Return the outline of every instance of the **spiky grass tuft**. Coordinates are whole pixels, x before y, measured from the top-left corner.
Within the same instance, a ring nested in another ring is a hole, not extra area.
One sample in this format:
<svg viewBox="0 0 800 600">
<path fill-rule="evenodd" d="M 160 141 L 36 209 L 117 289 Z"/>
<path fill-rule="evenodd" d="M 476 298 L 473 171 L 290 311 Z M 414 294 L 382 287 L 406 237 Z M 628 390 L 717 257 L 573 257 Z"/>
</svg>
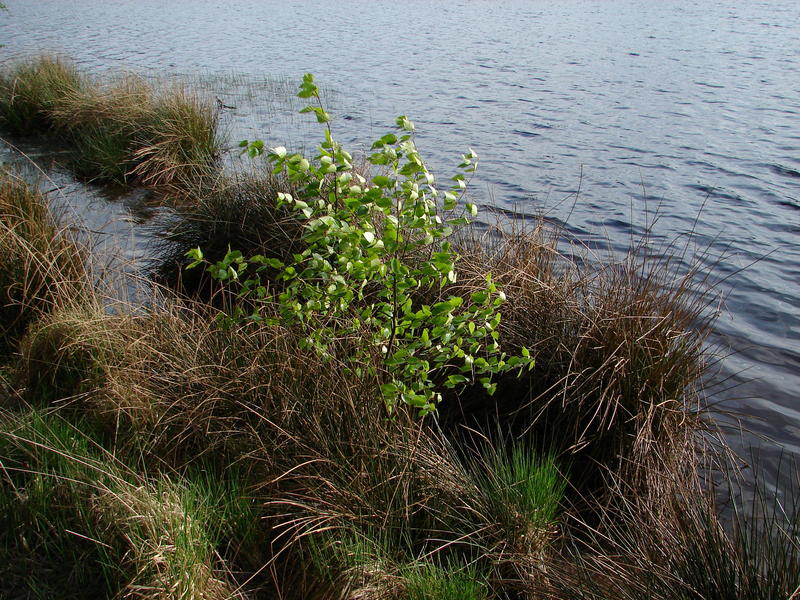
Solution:
<svg viewBox="0 0 800 600">
<path fill-rule="evenodd" d="M 172 190 L 193 190 L 213 183 L 212 178 L 216 173 L 217 160 L 220 152 L 220 143 L 217 136 L 218 124 L 218 113 L 210 103 L 201 101 L 198 97 L 181 88 L 163 92 L 154 98 L 132 156 L 135 165 L 129 172 L 130 176 L 145 185 Z"/>
<path fill-rule="evenodd" d="M 243 531 L 239 523 L 256 521 L 249 505 L 240 503 L 238 475 L 232 471 L 226 474 L 232 485 L 211 477 L 149 476 L 134 472 L 87 435 L 87 423 L 69 424 L 57 415 L 34 411 L 19 415 L 2 415 L 0 422 L 0 459 L 3 477 L 0 483 L 0 501 L 6 509 L 2 517 L 8 526 L 0 534 L 0 550 L 5 556 L 1 568 L 6 576 L 0 585 L 4 597 L 9 597 L 22 586 L 28 585 L 33 593 L 62 595 L 64 582 L 51 579 L 66 575 L 78 586 L 73 597 L 115 596 L 147 599 L 224 600 L 240 597 L 230 573 L 219 564 L 217 552 L 224 550 L 222 542 Z M 21 573 L 17 554 L 22 551 L 27 557 L 28 573 Z"/>
<path fill-rule="evenodd" d="M 403 577 L 404 597 L 408 600 L 483 600 L 488 597 L 489 589 L 485 576 L 481 575 L 475 566 L 470 566 L 449 564 L 443 567 L 429 562 L 411 565 L 401 571 Z"/>
<path fill-rule="evenodd" d="M 196 188 L 216 175 L 222 143 L 218 135 L 218 115 L 212 104 L 184 90 L 176 88 L 158 93 L 140 77 L 128 76 L 106 85 L 80 75 L 68 64 L 56 59 L 42 57 L 20 65 L 0 78 L 0 124 L 13 134 L 56 133 L 76 150 L 72 168 L 78 176 L 92 180 L 117 184 L 141 184 L 180 194 Z"/>
<path fill-rule="evenodd" d="M 60 59 L 49 57 L 42 57 L 37 60 L 19 64 L 9 71 L 0 74 L 0 127 L 16 135 L 27 135 L 43 133 L 54 130 L 58 125 L 53 116 L 53 111 L 58 109 L 63 99 L 68 96 L 81 93 L 89 84 L 71 63 Z"/>
<path fill-rule="evenodd" d="M 7 350 L 13 346 L 33 319 L 70 300 L 80 297 L 88 288 L 88 279 L 85 268 L 86 252 L 67 228 L 59 224 L 46 199 L 35 184 L 28 183 L 18 175 L 4 169 L 0 171 L 0 348 Z"/>
<path fill-rule="evenodd" d="M 555 533 L 555 528 L 567 480 L 558 470 L 552 457 L 540 457 L 523 444 L 513 442 L 502 448 L 491 447 L 471 468 L 478 485 L 484 496 L 488 512 L 501 527 L 509 542 L 516 542 L 522 551 L 533 553 L 541 550 Z"/>
</svg>

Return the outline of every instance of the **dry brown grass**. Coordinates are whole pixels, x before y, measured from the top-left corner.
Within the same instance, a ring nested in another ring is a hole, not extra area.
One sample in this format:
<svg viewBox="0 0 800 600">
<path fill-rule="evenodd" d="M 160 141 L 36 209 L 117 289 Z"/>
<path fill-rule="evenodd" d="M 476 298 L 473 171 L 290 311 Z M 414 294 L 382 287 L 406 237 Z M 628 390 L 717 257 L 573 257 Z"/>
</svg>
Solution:
<svg viewBox="0 0 800 600">
<path fill-rule="evenodd" d="M 169 193 L 184 194 L 216 175 L 221 144 L 218 134 L 218 115 L 213 103 L 183 89 L 156 90 L 141 77 L 126 76 L 104 84 L 82 76 L 68 63 L 45 56 L 23 63 L 0 77 L 0 124 L 14 134 L 53 133 L 75 149 L 72 170 L 80 177 L 106 183 L 147 185 Z"/>
<path fill-rule="evenodd" d="M 32 320 L 60 305 L 66 298 L 75 299 L 88 289 L 88 280 L 85 269 L 86 251 L 76 240 L 69 228 L 60 224 L 51 210 L 45 197 L 35 184 L 30 184 L 11 171 L 1 170 L 0 175 L 0 347 L 9 350 Z"/>
<path fill-rule="evenodd" d="M 585 492 L 600 485 L 607 471 L 620 472 L 631 467 L 631 476 L 650 455 L 668 452 L 673 439 L 682 439 L 685 430 L 696 430 L 701 424 L 695 414 L 699 407 L 701 378 L 706 358 L 704 343 L 708 328 L 707 299 L 698 290 L 693 273 L 673 279 L 668 263 L 643 259 L 634 253 L 623 260 L 572 260 L 557 251 L 558 233 L 542 224 L 526 232 L 502 234 L 491 243 L 461 242 L 463 273 L 459 290 L 462 294 L 481 284 L 488 270 L 507 293 L 500 326 L 502 347 L 510 353 L 526 346 L 536 358 L 536 366 L 528 375 L 503 377 L 493 399 L 475 389 L 446 400 L 440 411 L 447 429 L 476 428 L 491 436 L 497 431 L 510 431 L 527 438 L 544 451 L 554 453 L 574 464 L 574 483 Z"/>
</svg>

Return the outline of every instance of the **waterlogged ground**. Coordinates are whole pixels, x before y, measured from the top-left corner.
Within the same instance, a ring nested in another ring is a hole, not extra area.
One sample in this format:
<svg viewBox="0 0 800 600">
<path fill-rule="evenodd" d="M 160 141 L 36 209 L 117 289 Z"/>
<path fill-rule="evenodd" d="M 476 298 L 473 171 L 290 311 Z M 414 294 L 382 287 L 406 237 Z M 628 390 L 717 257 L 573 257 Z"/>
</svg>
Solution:
<svg viewBox="0 0 800 600">
<path fill-rule="evenodd" d="M 220 3 L 208 0 L 121 0 L 111 3 L 7 0 L 10 12 L 0 17 L 0 62 L 45 51 L 65 54 L 91 72 L 131 70 L 155 78 L 189 82 L 232 107 L 222 113 L 231 140 L 256 137 L 296 148 L 312 146 L 323 132 L 295 111 L 300 106 L 289 96 L 304 72 L 313 71 L 326 92 L 338 138 L 356 149 L 367 149 L 399 113 L 407 114 L 418 124 L 419 145 L 444 177 L 471 145 L 483 159 L 472 187 L 488 221 L 511 210 L 530 216 L 542 212 L 563 223 L 576 242 L 621 253 L 649 227 L 654 244 L 678 240 L 690 250 L 683 266 L 700 259 L 723 298 L 712 341 L 724 355 L 712 392 L 720 411 L 741 412 L 746 434 L 730 437 L 742 449 L 756 443 L 774 482 L 782 453 L 800 455 L 800 102 L 800 5 L 795 1 L 711 3 L 633 1 L 444 0 L 395 3 L 356 0 L 343 6 L 330 0 Z M 62 180 L 88 215 L 116 236 L 115 218 L 142 204 L 137 197 L 108 199 Z M 120 245 L 129 258 L 139 259 L 146 245 L 128 225 Z M 151 215 L 136 209 L 128 221 L 146 222 Z"/>
</svg>

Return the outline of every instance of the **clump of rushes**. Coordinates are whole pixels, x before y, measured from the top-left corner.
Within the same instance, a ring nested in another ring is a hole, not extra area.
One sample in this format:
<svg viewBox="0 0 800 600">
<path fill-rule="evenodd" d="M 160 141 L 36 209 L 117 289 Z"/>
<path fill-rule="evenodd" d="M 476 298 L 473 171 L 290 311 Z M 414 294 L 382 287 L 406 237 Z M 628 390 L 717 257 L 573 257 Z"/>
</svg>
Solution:
<svg viewBox="0 0 800 600">
<path fill-rule="evenodd" d="M 541 458 L 531 450 L 520 443 L 511 442 L 507 447 L 489 449 L 471 468 L 477 483 L 485 498 L 488 512 L 503 530 L 505 536 L 511 546 L 516 546 L 516 552 L 535 553 L 545 547 L 546 543 L 554 534 L 566 481 L 559 472 L 552 458 Z"/>
<path fill-rule="evenodd" d="M 230 526 L 243 517 L 236 472 L 230 471 L 223 478 L 201 477 L 150 477 L 135 473 L 88 436 L 85 422 L 72 426 L 57 415 L 33 411 L 20 415 L 0 417 L 0 456 L 3 462 L 0 495 L 4 527 L 0 528 L 0 573 L 0 593 L 5 597 L 15 597 L 26 589 L 41 597 L 65 597 L 65 592 L 76 598 L 125 597 L 157 600 L 167 598 L 221 600 L 236 597 L 235 585 L 216 551 L 223 551 L 222 541 L 240 532 Z"/>
<path fill-rule="evenodd" d="M 626 469 L 636 478 L 637 468 L 649 454 L 669 453 L 672 442 L 684 439 L 683 431 L 702 425 L 693 411 L 699 404 L 699 381 L 704 369 L 704 341 L 708 330 L 707 299 L 693 282 L 694 273 L 672 280 L 670 263 L 653 258 L 641 259 L 634 250 L 625 261 L 572 262 L 557 251 L 558 234 L 542 224 L 526 232 L 501 233 L 494 242 L 461 241 L 459 245 L 465 273 L 455 287 L 463 286 L 462 294 L 482 283 L 483 273 L 490 270 L 507 295 L 500 327 L 502 346 L 509 353 L 526 346 L 537 361 L 535 370 L 501 378 L 494 399 L 475 389 L 447 398 L 439 410 L 444 427 L 461 440 L 461 432 L 473 427 L 492 437 L 495 431 L 523 433 L 544 453 L 570 458 L 572 482 L 585 493 L 601 488 L 606 472 Z"/>
<path fill-rule="evenodd" d="M 161 470 L 167 465 L 180 471 L 201 459 L 215 465 L 247 464 L 260 506 L 268 506 L 271 535 L 260 544 L 251 544 L 239 561 L 255 572 L 267 561 L 270 548 L 285 558 L 287 586 L 306 571 L 294 568 L 307 540 L 331 531 L 381 532 L 381 542 L 398 566 L 412 562 L 422 553 L 452 555 L 459 564 L 476 555 L 487 565 L 504 550 L 506 532 L 486 507 L 485 496 L 443 440 L 416 421 L 409 411 L 397 409 L 394 419 L 387 420 L 381 402 L 378 381 L 371 377 L 354 378 L 337 363 L 325 362 L 311 350 L 301 350 L 296 332 L 279 327 L 256 324 L 220 329 L 204 311 L 177 307 L 135 317 L 108 313 L 99 307 L 56 311 L 31 331 L 22 348 L 23 377 L 18 377 L 32 401 L 48 399 L 68 414 L 90 424 L 119 455 Z M 346 564 L 335 580 L 351 585 Z M 380 582 L 368 577 L 363 585 L 374 586 Z"/>
<path fill-rule="evenodd" d="M 133 156 L 144 125 L 150 118 L 153 91 L 147 83 L 135 76 L 129 76 L 111 84 L 103 86 L 93 83 L 60 98 L 58 105 L 51 110 L 52 119 L 59 131 L 64 133 L 67 140 L 76 150 L 70 165 L 75 174 L 86 179 L 123 184 L 133 179 L 128 174 L 135 165 Z"/>
<path fill-rule="evenodd" d="M 68 62 L 50 57 L 42 57 L 37 60 L 19 64 L 7 72 L 0 73 L 0 127 L 15 135 L 27 135 L 43 133 L 54 130 L 57 126 L 52 112 L 58 108 L 63 98 L 82 92 L 89 84 L 85 77 L 79 74 L 76 68 Z"/>
<path fill-rule="evenodd" d="M 184 193 L 211 179 L 216 171 L 221 142 L 217 134 L 218 118 L 213 104 L 178 88 L 159 93 L 138 77 L 129 76 L 110 84 L 102 84 L 78 74 L 75 68 L 60 60 L 44 57 L 20 65 L 0 77 L 0 125 L 13 134 L 22 135 L 44 133 L 57 134 L 76 149 L 72 167 L 77 175 L 90 180 L 119 184 L 140 184 Z"/>
<path fill-rule="evenodd" d="M 726 600 L 795 599 L 800 589 L 800 503 L 797 466 L 793 463 L 795 485 L 788 498 L 782 501 L 773 490 L 767 490 L 762 481 L 743 495 L 742 481 L 734 477 L 721 482 L 717 489 L 709 489 L 698 474 L 695 462 L 663 477 L 654 493 L 646 496 L 623 488 L 606 512 L 599 528 L 585 527 L 566 544 L 563 556 L 551 564 L 558 586 L 549 597 L 584 600 L 671 600 L 710 599 Z M 732 502 L 721 515 L 716 496 L 727 496 Z"/>
<path fill-rule="evenodd" d="M 429 562 L 407 566 L 402 572 L 403 576 L 404 596 L 407 600 L 485 600 L 488 596 L 488 586 L 485 579 L 474 566 L 469 567 L 464 565 L 448 565 L 441 567 Z"/>
<path fill-rule="evenodd" d="M 52 212 L 45 197 L 36 184 L 29 183 L 13 172 L 3 169 L 0 173 L 0 349 L 7 351 L 13 346 L 33 319 L 68 300 L 73 300 L 88 288 L 85 268 L 85 252 L 66 227 L 62 227 Z"/>
<path fill-rule="evenodd" d="M 108 597 L 109 591 L 103 565 L 112 565 L 107 546 L 94 541 L 86 528 L 94 520 L 88 500 L 92 490 L 108 486 L 117 467 L 97 458 L 97 448 L 85 432 L 86 428 L 79 423 L 80 429 L 40 412 L 9 414 L 0 411 L 0 570 L 0 596 L 11 598 L 34 597 L 89 598 Z"/>
<path fill-rule="evenodd" d="M 334 535 L 319 535 L 309 540 L 309 560 L 320 582 L 312 593 L 321 597 L 345 597 L 371 599 L 400 598 L 411 600 L 483 600 L 489 597 L 488 577 L 474 564 L 469 565 L 451 560 L 440 563 L 439 558 L 409 560 L 397 555 L 397 549 L 387 545 L 387 537 L 374 530 L 367 533 L 336 531 Z"/>
<path fill-rule="evenodd" d="M 185 253 L 194 248 L 202 248 L 208 260 L 215 262 L 223 259 L 231 248 L 240 248 L 246 255 L 260 254 L 266 257 L 285 260 L 302 250 L 302 223 L 296 220 L 289 209 L 278 205 L 277 200 L 278 194 L 295 188 L 285 176 L 273 174 L 269 169 L 255 170 L 221 178 L 201 194 L 196 201 L 178 206 L 174 213 L 154 225 L 155 241 L 151 271 L 157 281 L 184 293 L 209 298 L 214 287 L 209 276 L 198 270 L 184 271 L 185 266 L 189 263 Z"/>
<path fill-rule="evenodd" d="M 105 308 L 98 302 L 89 301 L 82 303 L 70 303 L 45 316 L 32 325 L 29 331 L 20 344 L 20 354 L 15 376 L 25 391 L 28 400 L 36 404 L 49 403 L 78 398 L 86 405 L 94 408 L 85 411 L 88 419 L 96 421 L 102 419 L 104 411 L 100 406 L 94 405 L 99 391 L 106 386 L 109 374 L 119 367 L 123 359 L 125 349 L 136 336 L 135 319 L 127 316 L 107 314 Z"/>
<path fill-rule="evenodd" d="M 200 100 L 197 96 L 179 88 L 160 93 L 153 101 L 145 128 L 140 132 L 141 140 L 137 142 L 133 155 L 135 166 L 129 173 L 133 178 L 144 185 L 174 189 L 188 189 L 193 191 L 207 185 L 216 173 L 217 160 L 220 150 L 220 142 L 217 135 L 218 123 L 218 113 L 211 103 Z"/>
</svg>

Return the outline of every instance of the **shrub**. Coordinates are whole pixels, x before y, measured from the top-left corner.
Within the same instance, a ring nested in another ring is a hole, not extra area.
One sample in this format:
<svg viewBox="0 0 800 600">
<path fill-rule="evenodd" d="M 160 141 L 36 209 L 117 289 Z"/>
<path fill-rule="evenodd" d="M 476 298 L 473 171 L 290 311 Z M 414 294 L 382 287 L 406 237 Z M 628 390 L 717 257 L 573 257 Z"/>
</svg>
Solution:
<svg viewBox="0 0 800 600">
<path fill-rule="evenodd" d="M 254 311 L 235 306 L 230 323 L 245 318 L 302 327 L 304 343 L 326 358 L 341 356 L 357 376 L 363 368 L 376 369 L 387 410 L 402 402 L 418 408 L 423 415 L 434 410 L 444 388 L 453 388 L 478 380 L 491 394 L 495 387 L 492 376 L 533 365 L 525 349 L 510 357 L 499 350 L 497 329 L 501 318 L 498 308 L 505 298 L 487 272 L 485 287 L 464 298 L 453 294 L 431 305 L 417 302 L 416 291 L 448 286 L 457 280 L 457 256 L 447 239 L 454 227 L 468 223 L 468 218 L 451 217 L 466 186 L 465 176 L 475 171 L 474 153 L 465 154 L 451 189 L 444 192 L 441 208 L 436 204 L 439 193 L 415 146 L 412 123 L 404 116 L 396 120 L 399 136 L 391 132 L 374 143 L 370 163 L 382 167 L 387 174 L 374 176 L 371 183 L 353 170 L 352 156 L 333 140 L 330 127 L 313 163 L 299 154 L 290 154 L 280 146 L 267 155 L 276 173 L 284 173 L 298 189 L 295 195 L 283 191 L 277 196 L 278 207 L 287 207 L 303 224 L 305 249 L 286 262 L 260 255 L 245 258 L 239 249 L 229 252 L 223 260 L 209 264 L 199 247 L 190 254 L 195 260 L 191 267 L 204 263 L 212 277 L 220 281 L 237 280 L 253 264 L 280 284 L 277 293 L 255 276 L 241 283 L 240 298 L 258 302 Z M 299 96 L 319 100 L 319 92 L 310 74 L 305 76 Z M 320 104 L 302 110 L 315 113 L 319 122 L 327 124 L 329 117 Z M 246 150 L 256 156 L 264 150 L 262 142 L 242 142 Z M 465 210 L 474 215 L 478 209 L 467 201 Z"/>
</svg>

